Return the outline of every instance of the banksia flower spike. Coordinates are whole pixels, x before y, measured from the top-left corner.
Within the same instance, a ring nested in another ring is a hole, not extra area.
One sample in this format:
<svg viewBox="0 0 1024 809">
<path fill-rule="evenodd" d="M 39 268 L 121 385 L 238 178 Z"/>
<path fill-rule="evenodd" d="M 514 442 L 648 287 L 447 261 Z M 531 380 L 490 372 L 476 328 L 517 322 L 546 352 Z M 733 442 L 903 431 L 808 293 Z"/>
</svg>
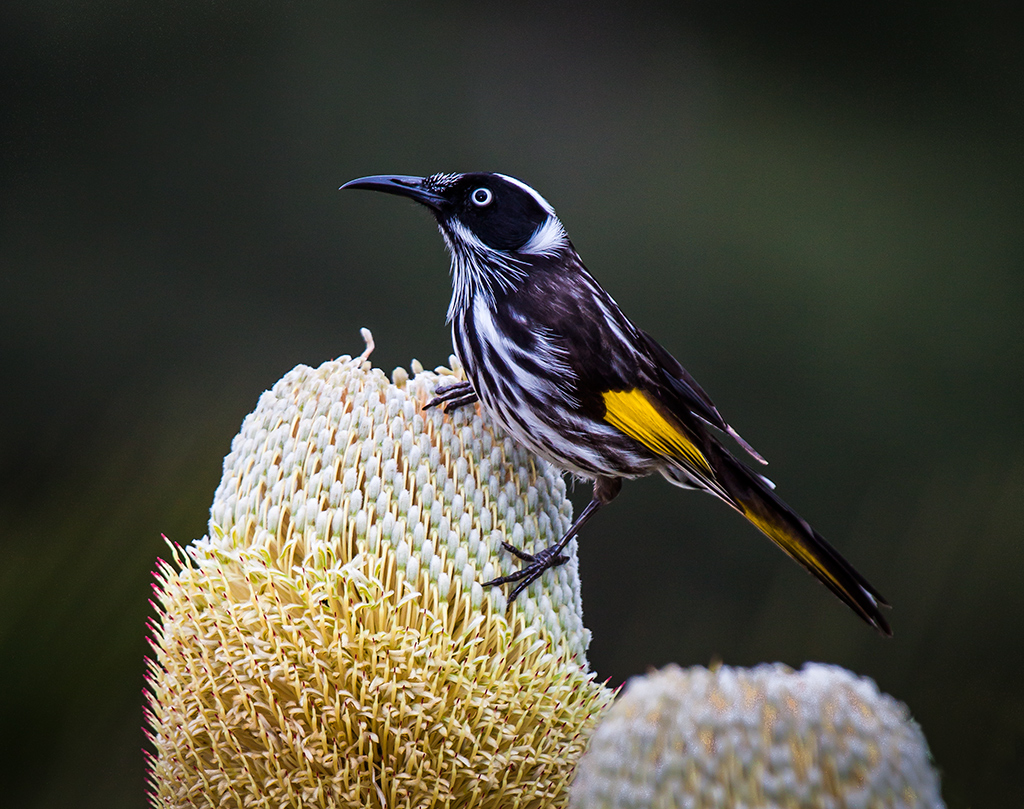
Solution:
<svg viewBox="0 0 1024 809">
<path fill-rule="evenodd" d="M 648 809 L 742 807 L 818 809 L 941 809 L 939 782 L 920 728 L 909 717 L 905 705 L 879 692 L 874 683 L 835 666 L 808 664 L 798 673 L 779 663 L 751 668 L 684 669 L 674 666 L 630 680 L 619 699 L 591 736 L 589 749 L 579 762 L 569 805 L 575 809 Z"/>
<path fill-rule="evenodd" d="M 573 764 L 612 695 L 588 670 L 575 557 L 530 586 L 509 611 L 500 588 L 484 590 L 479 583 L 512 570 L 516 561 L 500 548 L 503 539 L 527 550 L 544 548 L 570 524 L 571 508 L 558 473 L 514 443 L 472 407 L 449 414 L 421 409 L 437 385 L 454 380 L 460 369 L 396 371 L 391 382 L 366 360 L 373 344 L 366 331 L 368 350 L 362 356 L 294 369 L 263 396 L 233 442 L 211 510 L 209 534 L 158 567 L 157 613 L 149 665 L 150 787 L 153 806 L 354 807 L 542 807 L 564 805 Z"/>
</svg>

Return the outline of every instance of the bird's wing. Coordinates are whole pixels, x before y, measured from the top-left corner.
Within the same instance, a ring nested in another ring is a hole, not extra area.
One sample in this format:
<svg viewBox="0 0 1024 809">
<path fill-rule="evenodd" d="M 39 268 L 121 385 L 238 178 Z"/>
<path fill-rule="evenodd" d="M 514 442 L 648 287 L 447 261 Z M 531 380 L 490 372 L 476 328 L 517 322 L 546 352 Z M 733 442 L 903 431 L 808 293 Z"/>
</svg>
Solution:
<svg viewBox="0 0 1024 809">
<path fill-rule="evenodd" d="M 604 420 L 658 455 L 682 462 L 699 480 L 710 488 L 714 483 L 714 472 L 700 445 L 704 443 L 693 429 L 689 429 L 662 406 L 654 396 L 641 387 L 622 390 L 607 390 L 602 394 L 605 411 Z"/>
<path fill-rule="evenodd" d="M 655 384 L 662 386 L 658 397 L 677 414 L 684 409 L 693 414 L 712 426 L 728 434 L 753 458 L 763 464 L 768 462 L 726 422 L 707 394 L 683 366 L 662 346 L 644 331 L 638 331 L 655 366 Z"/>
<path fill-rule="evenodd" d="M 672 398 L 677 399 L 676 405 L 684 407 L 711 425 L 724 431 L 728 426 L 710 398 L 697 382 L 675 358 L 645 331 L 638 330 L 644 347 L 656 366 L 660 377 L 659 381 L 664 383 L 672 394 Z"/>
<path fill-rule="evenodd" d="M 699 446 L 711 438 L 705 424 L 733 436 L 750 455 L 764 464 L 763 458 L 726 422 L 702 387 L 664 347 L 630 322 L 607 293 L 580 263 L 573 272 L 535 274 L 519 293 L 530 295 L 530 311 L 543 313 L 544 324 L 550 332 L 549 344 L 558 344 L 578 383 L 581 406 L 659 454 L 686 459 L 701 483 L 714 492 L 714 477 Z"/>
</svg>

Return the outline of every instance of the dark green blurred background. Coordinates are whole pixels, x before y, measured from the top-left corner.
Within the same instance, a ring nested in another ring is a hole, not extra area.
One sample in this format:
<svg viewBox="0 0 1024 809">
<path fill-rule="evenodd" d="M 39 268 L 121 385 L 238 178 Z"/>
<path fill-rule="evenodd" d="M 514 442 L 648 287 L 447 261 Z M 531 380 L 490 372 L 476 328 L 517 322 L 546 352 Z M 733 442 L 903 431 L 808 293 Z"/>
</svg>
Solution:
<svg viewBox="0 0 1024 809">
<path fill-rule="evenodd" d="M 587 263 L 628 313 L 686 363 L 732 423 L 768 458 L 779 490 L 891 600 L 895 639 L 882 640 L 727 508 L 654 479 L 632 484 L 586 531 L 580 554 L 593 668 L 613 683 L 663 664 L 833 661 L 868 676 L 909 705 L 931 741 L 950 807 L 1024 806 L 1024 548 L 1019 520 L 1024 494 L 1024 64 L 1021 19 L 984 3 L 732 2 L 494 7 L 479 3 L 170 2 L 8 0 L 0 14 L 0 333 L 5 391 L 0 467 L 0 774 L 5 806 L 142 806 L 142 690 L 150 575 L 166 534 L 180 543 L 202 535 L 223 454 L 259 394 L 292 367 L 362 350 L 358 327 L 374 330 L 377 364 L 388 370 L 417 356 L 430 368 L 449 357 L 447 256 L 427 214 L 396 198 L 336 192 L 341 182 L 368 173 L 497 170 L 523 177 L 553 202 Z"/>
</svg>

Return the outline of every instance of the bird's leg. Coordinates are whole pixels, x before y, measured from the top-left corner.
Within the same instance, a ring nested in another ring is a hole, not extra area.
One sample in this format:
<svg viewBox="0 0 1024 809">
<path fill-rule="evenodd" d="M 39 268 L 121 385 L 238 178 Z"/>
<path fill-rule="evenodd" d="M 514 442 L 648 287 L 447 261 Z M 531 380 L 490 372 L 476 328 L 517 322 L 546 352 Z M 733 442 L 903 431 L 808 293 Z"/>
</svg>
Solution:
<svg viewBox="0 0 1024 809">
<path fill-rule="evenodd" d="M 577 534 L 599 508 L 612 500 L 620 492 L 622 483 L 621 478 L 597 477 L 594 482 L 592 498 L 588 504 L 577 517 L 560 540 L 535 554 L 529 554 L 503 541 L 501 546 L 528 564 L 512 574 L 499 577 L 483 583 L 484 587 L 514 582 L 518 582 L 509 595 L 508 600 L 509 609 L 521 592 L 544 573 L 548 569 L 566 563 L 569 558 L 561 552 Z"/>
<path fill-rule="evenodd" d="M 446 414 L 457 408 L 478 402 L 478 396 L 469 381 L 436 387 L 435 392 L 436 396 L 424 405 L 422 409 L 429 409 L 444 404 L 443 410 Z"/>
</svg>

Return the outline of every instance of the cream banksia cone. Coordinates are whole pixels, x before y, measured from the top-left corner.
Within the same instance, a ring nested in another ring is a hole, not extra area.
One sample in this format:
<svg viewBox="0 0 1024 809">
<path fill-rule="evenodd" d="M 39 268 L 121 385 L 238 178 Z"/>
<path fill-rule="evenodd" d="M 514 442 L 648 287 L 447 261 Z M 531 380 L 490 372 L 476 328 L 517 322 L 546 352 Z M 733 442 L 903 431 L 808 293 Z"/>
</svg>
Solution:
<svg viewBox="0 0 1024 809">
<path fill-rule="evenodd" d="M 536 551 L 558 538 L 570 523 L 571 508 L 559 473 L 518 446 L 471 406 L 448 415 L 421 409 L 439 383 L 455 381 L 458 370 L 395 372 L 392 383 L 366 360 L 373 343 L 366 332 L 368 348 L 363 356 L 296 368 L 263 395 L 235 438 L 211 510 L 209 534 L 157 568 L 157 614 L 149 663 L 150 787 L 154 807 L 543 807 L 564 805 L 574 762 L 613 694 L 589 673 L 585 655 L 590 633 L 583 627 L 574 543 L 567 564 L 548 572 L 523 593 L 507 616 L 505 594 L 479 584 L 514 569 L 517 561 L 501 548 L 502 540 Z"/>
<path fill-rule="evenodd" d="M 674 665 L 631 681 L 590 738 L 590 747 L 578 764 L 570 806 L 574 809 L 717 809 L 721 807 L 784 809 L 942 809 L 939 782 L 922 733 L 903 704 L 879 691 L 873 682 L 833 665 L 807 664 L 799 673 L 779 663 L 746 669 L 727 667 L 682 669 Z"/>
</svg>

